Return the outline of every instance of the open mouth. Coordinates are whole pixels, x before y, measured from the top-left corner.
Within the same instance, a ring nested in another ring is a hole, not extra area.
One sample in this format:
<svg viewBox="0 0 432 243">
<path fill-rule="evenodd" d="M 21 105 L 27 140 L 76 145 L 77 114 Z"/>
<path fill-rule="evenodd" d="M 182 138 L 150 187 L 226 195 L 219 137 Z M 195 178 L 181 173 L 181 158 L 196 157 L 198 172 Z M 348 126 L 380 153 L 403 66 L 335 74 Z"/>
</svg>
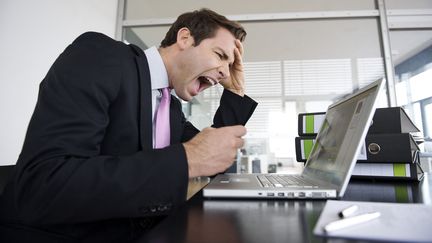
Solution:
<svg viewBox="0 0 432 243">
<path fill-rule="evenodd" d="M 201 83 L 207 84 L 211 86 L 216 85 L 217 83 L 216 81 L 208 77 L 204 76 L 200 76 L 198 79 L 200 82 Z"/>
<path fill-rule="evenodd" d="M 200 76 L 195 80 L 199 81 L 195 83 L 196 85 L 194 89 L 194 93 L 193 96 L 194 96 L 206 89 L 217 84 L 218 82 L 214 79 L 210 77 L 206 76 Z"/>
</svg>

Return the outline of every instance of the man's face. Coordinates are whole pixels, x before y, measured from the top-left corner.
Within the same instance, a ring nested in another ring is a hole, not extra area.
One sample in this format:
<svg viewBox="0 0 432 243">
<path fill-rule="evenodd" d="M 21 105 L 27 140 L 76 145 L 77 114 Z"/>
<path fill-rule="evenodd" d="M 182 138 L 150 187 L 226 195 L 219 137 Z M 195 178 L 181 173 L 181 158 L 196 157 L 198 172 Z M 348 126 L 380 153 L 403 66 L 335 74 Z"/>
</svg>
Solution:
<svg viewBox="0 0 432 243">
<path fill-rule="evenodd" d="M 198 46 L 194 46 L 194 42 L 192 36 L 190 42 L 184 45 L 184 47 L 179 54 L 174 71 L 170 79 L 171 86 L 175 89 L 176 94 L 182 99 L 186 101 L 190 100 L 200 92 L 211 86 L 216 84 L 228 78 L 230 74 L 230 66 L 234 61 L 235 37 L 227 30 L 223 28 L 219 28 L 213 38 L 209 38 L 202 40 Z"/>
</svg>

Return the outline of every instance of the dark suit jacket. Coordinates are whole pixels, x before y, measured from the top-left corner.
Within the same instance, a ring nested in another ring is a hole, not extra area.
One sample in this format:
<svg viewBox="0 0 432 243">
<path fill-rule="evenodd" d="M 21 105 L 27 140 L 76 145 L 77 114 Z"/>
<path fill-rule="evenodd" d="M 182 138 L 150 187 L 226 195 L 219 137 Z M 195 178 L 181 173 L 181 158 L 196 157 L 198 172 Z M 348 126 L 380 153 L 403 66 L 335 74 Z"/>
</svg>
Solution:
<svg viewBox="0 0 432 243">
<path fill-rule="evenodd" d="M 170 110 L 171 134 L 171 146 L 163 149 L 152 149 L 151 96 L 150 78 L 147 60 L 142 50 L 135 46 L 115 41 L 101 34 L 89 32 L 78 37 L 57 59 L 41 83 L 37 104 L 29 125 L 23 148 L 16 166 L 16 172 L 6 188 L 0 201 L 0 217 L 4 222 L 11 219 L 33 225 L 65 224 L 124 218 L 146 217 L 165 214 L 185 201 L 188 181 L 188 168 L 186 156 L 182 142 L 188 141 L 199 131 L 190 123 L 186 121 L 181 109 L 181 103 L 173 95 Z M 213 126 L 217 127 L 246 123 L 257 104 L 247 96 L 241 97 L 224 90 L 219 108 L 215 116 Z"/>
</svg>

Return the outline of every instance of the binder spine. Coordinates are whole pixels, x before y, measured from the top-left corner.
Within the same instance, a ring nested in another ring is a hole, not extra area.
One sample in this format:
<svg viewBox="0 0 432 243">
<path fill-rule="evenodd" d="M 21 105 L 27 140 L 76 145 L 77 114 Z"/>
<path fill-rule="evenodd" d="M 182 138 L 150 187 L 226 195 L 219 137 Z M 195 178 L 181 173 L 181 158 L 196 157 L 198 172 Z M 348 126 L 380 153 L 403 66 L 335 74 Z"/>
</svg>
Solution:
<svg viewBox="0 0 432 243">
<path fill-rule="evenodd" d="M 369 176 L 382 177 L 394 177 L 405 178 L 409 179 L 414 177 L 412 172 L 413 168 L 412 169 L 412 164 L 408 163 L 359 163 L 355 165 L 355 167 L 352 176 L 364 176 L 371 177 Z"/>
<path fill-rule="evenodd" d="M 315 137 L 310 136 L 308 137 L 297 137 L 295 138 L 296 156 L 296 160 L 299 162 L 306 162 L 308 157 L 309 157 L 311 151 L 314 143 L 315 141 Z"/>
<path fill-rule="evenodd" d="M 299 136 L 316 136 L 324 120 L 325 116 L 325 112 L 317 112 L 315 113 L 302 113 L 298 115 L 298 132 Z"/>
<path fill-rule="evenodd" d="M 354 168 L 352 175 L 353 178 L 364 178 L 371 179 L 369 178 L 380 179 L 402 180 L 419 181 L 423 179 L 424 173 L 420 166 L 419 162 L 413 163 L 392 163 L 388 162 L 386 163 L 357 163 Z"/>
<path fill-rule="evenodd" d="M 368 134 L 365 139 L 366 147 L 367 158 L 365 159 L 359 160 L 359 162 L 383 162 L 392 161 L 402 163 L 414 163 L 415 159 L 416 153 L 419 149 L 409 133 L 402 133 L 398 134 Z"/>
<path fill-rule="evenodd" d="M 410 134 L 370 134 L 366 136 L 365 145 L 366 154 L 364 156 L 361 152 L 358 157 L 358 163 L 415 163 L 417 158 L 419 149 L 415 143 L 410 142 L 412 139 Z M 306 162 L 313 146 L 316 136 L 303 136 L 295 138 L 296 158 L 298 162 Z M 380 151 L 372 151 L 371 145 L 379 146 Z"/>
</svg>

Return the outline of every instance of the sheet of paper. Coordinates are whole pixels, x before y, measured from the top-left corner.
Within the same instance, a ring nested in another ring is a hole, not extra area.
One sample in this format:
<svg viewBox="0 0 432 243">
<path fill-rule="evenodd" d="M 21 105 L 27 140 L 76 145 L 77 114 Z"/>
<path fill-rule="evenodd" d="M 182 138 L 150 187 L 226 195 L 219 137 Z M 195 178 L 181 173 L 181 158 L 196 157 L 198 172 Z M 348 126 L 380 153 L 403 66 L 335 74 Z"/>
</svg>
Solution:
<svg viewBox="0 0 432 243">
<path fill-rule="evenodd" d="M 341 238 L 351 239 L 374 240 L 397 242 L 432 242 L 432 206 L 423 204 L 384 203 L 368 202 L 344 201 L 328 200 L 314 229 L 314 234 L 319 236 Z M 322 229 L 326 224 L 339 219 L 338 212 L 352 205 L 358 205 L 359 209 L 354 215 L 371 212 L 380 212 L 381 216 L 374 220 L 331 232 L 327 233 Z"/>
</svg>

